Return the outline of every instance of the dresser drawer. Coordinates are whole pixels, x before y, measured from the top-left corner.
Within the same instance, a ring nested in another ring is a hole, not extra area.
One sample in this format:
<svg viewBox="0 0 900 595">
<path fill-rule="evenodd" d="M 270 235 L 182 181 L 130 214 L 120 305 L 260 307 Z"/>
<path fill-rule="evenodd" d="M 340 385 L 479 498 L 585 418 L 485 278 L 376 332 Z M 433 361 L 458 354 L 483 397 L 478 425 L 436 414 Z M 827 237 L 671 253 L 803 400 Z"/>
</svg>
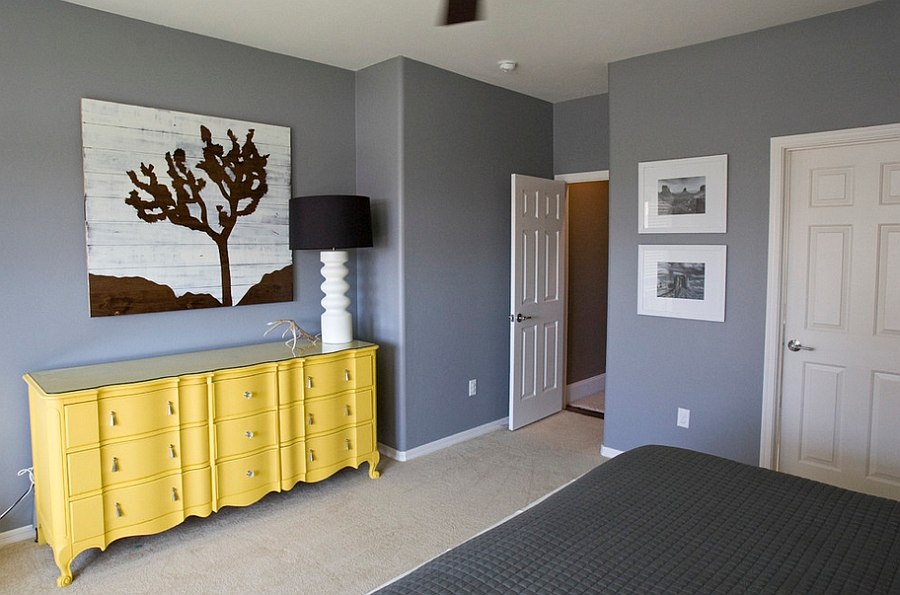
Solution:
<svg viewBox="0 0 900 595">
<path fill-rule="evenodd" d="M 304 437 L 304 428 L 306 421 L 304 414 L 304 405 L 301 401 L 282 408 L 279 410 L 279 431 L 281 443 L 287 443 Z"/>
<path fill-rule="evenodd" d="M 179 411 L 180 421 L 182 425 L 205 422 L 208 420 L 209 385 L 208 387 L 206 375 L 196 375 L 179 378 Z"/>
<path fill-rule="evenodd" d="M 175 428 L 179 425 L 180 421 L 176 405 L 178 393 L 176 388 L 167 388 L 122 396 L 104 397 L 102 393 L 98 402 L 98 419 L 84 422 L 99 424 L 100 441 L 134 436 L 160 430 Z"/>
<path fill-rule="evenodd" d="M 365 424 L 358 427 L 349 428 L 332 434 L 306 439 L 307 453 L 306 467 L 307 472 L 344 462 L 372 452 L 375 448 L 372 424 Z"/>
<path fill-rule="evenodd" d="M 234 373 L 218 374 L 213 381 L 215 419 L 243 416 L 275 408 L 277 400 L 277 388 L 276 375 L 274 371 L 240 374 Z"/>
<path fill-rule="evenodd" d="M 194 514 L 205 516 L 209 514 L 212 510 L 212 492 L 211 469 L 209 466 L 183 473 L 182 477 L 183 507 L 186 516 L 190 514 Z"/>
<path fill-rule="evenodd" d="M 279 405 L 285 405 L 296 402 L 302 401 L 304 395 L 303 390 L 305 378 L 303 374 L 303 362 L 298 360 L 280 363 L 278 371 L 278 383 Z"/>
<path fill-rule="evenodd" d="M 309 436 L 319 432 L 326 432 L 347 426 L 372 420 L 372 390 L 368 389 L 352 393 L 345 393 L 334 397 L 310 401 L 305 404 L 305 435 Z"/>
<path fill-rule="evenodd" d="M 338 392 L 371 386 L 373 382 L 373 358 L 371 354 L 352 357 L 346 357 L 332 361 L 308 363 L 304 366 L 304 394 L 306 399 L 325 396 Z"/>
<path fill-rule="evenodd" d="M 96 401 L 91 401 L 64 405 L 65 432 L 66 438 L 65 446 L 70 449 L 85 446 L 96 445 L 100 439 L 98 421 L 99 416 L 98 405 Z"/>
<path fill-rule="evenodd" d="M 218 483 L 218 496 L 219 500 L 231 498 L 249 492 L 267 491 L 277 489 L 279 477 L 279 458 L 277 449 L 272 449 L 258 454 L 219 464 L 216 467 Z"/>
<path fill-rule="evenodd" d="M 120 396 L 104 396 L 102 392 L 98 401 L 84 402 L 65 406 L 66 446 L 70 448 L 93 445 L 100 441 L 137 435 L 149 432 L 177 427 L 180 422 L 177 403 L 179 393 L 173 388 L 163 388 L 144 392 L 134 392 Z M 121 390 L 113 394 L 122 394 Z"/>
<path fill-rule="evenodd" d="M 98 489 L 192 466 L 208 463 L 208 433 L 205 425 L 180 431 L 175 430 L 154 436 L 115 443 L 98 448 L 68 454 L 69 496 L 75 496 Z"/>
<path fill-rule="evenodd" d="M 244 454 L 265 448 L 275 447 L 277 440 L 277 411 L 270 411 L 246 417 L 217 422 L 215 428 L 216 458 L 219 459 Z"/>
<path fill-rule="evenodd" d="M 72 541 L 76 543 L 107 534 L 107 539 L 111 540 L 109 534 L 115 530 L 150 521 L 168 515 L 190 509 L 205 509 L 198 512 L 208 514 L 211 497 L 210 468 L 206 467 L 188 472 L 182 475 L 176 474 L 138 485 L 110 490 L 104 494 L 73 500 L 69 504 L 72 521 Z M 162 530 L 179 522 L 175 519 L 156 529 Z"/>
<path fill-rule="evenodd" d="M 304 441 L 300 441 L 285 447 L 282 447 L 280 451 L 281 463 L 281 489 L 288 490 L 295 484 L 303 479 L 306 472 L 306 450 Z"/>
<path fill-rule="evenodd" d="M 149 521 L 180 510 L 183 506 L 182 478 L 180 474 L 175 474 L 152 481 L 128 487 L 113 489 L 103 495 L 104 520 L 107 533 L 117 529 Z"/>
<path fill-rule="evenodd" d="M 105 527 L 103 511 L 103 499 L 101 494 L 87 498 L 83 498 L 71 501 L 69 505 L 71 522 L 72 541 L 76 543 L 101 536 L 105 533 Z"/>
</svg>

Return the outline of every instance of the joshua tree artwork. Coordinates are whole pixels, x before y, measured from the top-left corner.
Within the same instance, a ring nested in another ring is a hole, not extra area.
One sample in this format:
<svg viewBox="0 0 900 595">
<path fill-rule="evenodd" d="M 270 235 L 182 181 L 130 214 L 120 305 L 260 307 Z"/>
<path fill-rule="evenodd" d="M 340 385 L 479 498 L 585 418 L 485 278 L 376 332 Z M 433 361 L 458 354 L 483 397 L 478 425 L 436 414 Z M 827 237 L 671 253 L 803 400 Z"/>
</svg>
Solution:
<svg viewBox="0 0 900 595">
<path fill-rule="evenodd" d="M 291 255 L 288 245 L 288 201 L 290 197 L 290 130 L 286 128 L 84 99 L 82 103 L 85 177 L 86 228 L 92 316 L 100 316 L 293 300 Z"/>
</svg>

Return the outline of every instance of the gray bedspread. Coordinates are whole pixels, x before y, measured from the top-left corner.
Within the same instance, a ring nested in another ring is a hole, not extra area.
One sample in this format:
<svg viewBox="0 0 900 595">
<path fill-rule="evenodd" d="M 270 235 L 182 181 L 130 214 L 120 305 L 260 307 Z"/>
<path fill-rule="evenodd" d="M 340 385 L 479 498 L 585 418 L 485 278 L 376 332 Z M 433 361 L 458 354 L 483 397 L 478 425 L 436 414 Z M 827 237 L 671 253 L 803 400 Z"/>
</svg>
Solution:
<svg viewBox="0 0 900 595">
<path fill-rule="evenodd" d="M 900 502 L 874 497 L 692 451 L 663 446 L 647 446 L 629 451 L 603 464 L 539 504 L 487 532 L 455 548 L 379 590 L 378 594 L 494 593 L 717 593 L 900 593 Z"/>
</svg>

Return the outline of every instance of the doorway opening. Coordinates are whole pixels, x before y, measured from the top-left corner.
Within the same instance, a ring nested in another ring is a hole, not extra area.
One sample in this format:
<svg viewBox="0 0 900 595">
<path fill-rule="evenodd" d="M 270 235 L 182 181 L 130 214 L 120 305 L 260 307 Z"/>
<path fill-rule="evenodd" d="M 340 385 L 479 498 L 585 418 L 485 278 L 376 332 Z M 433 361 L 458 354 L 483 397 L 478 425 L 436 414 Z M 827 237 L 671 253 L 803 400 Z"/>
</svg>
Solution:
<svg viewBox="0 0 900 595">
<path fill-rule="evenodd" d="M 608 242 L 609 220 L 608 216 L 609 176 L 608 171 L 557 175 L 554 179 L 566 182 L 568 211 L 567 224 L 568 259 L 566 324 L 567 328 L 565 409 L 601 418 L 605 415 L 605 394 L 608 270 Z"/>
</svg>

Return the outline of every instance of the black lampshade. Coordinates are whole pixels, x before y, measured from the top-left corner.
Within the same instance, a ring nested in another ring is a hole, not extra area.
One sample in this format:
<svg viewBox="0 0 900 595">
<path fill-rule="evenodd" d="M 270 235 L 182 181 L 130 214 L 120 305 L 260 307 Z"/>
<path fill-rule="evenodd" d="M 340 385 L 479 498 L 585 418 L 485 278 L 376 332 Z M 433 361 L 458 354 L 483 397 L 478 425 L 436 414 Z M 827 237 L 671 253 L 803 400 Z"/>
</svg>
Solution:
<svg viewBox="0 0 900 595">
<path fill-rule="evenodd" d="M 370 205 L 369 197 L 352 195 L 321 195 L 292 198 L 289 202 L 290 218 L 289 244 L 291 250 L 318 250 L 343 249 L 373 246 Z"/>
</svg>

